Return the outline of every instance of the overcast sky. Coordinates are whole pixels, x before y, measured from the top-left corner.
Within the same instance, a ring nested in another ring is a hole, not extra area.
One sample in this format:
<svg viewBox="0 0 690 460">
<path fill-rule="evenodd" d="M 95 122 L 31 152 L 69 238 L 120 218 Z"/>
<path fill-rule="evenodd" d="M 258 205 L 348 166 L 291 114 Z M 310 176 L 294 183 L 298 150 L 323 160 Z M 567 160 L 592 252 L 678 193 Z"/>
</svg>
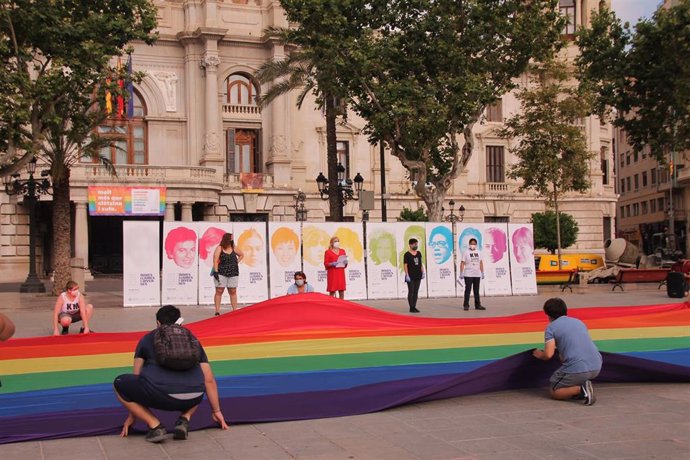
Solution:
<svg viewBox="0 0 690 460">
<path fill-rule="evenodd" d="M 612 0 L 612 9 L 624 24 L 627 20 L 631 25 L 635 25 L 641 17 L 647 18 L 651 18 L 654 12 L 662 2 L 662 0 Z"/>
</svg>

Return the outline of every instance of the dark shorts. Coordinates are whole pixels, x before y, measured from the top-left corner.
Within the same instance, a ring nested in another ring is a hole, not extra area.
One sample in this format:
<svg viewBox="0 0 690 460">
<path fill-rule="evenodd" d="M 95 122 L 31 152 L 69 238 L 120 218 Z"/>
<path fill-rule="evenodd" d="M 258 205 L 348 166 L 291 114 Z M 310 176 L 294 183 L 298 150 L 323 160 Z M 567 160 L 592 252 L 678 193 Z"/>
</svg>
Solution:
<svg viewBox="0 0 690 460">
<path fill-rule="evenodd" d="M 64 317 L 69 317 L 72 319 L 72 323 L 74 323 L 82 321 L 82 319 L 79 311 L 73 314 L 65 312 L 61 312 L 58 316 L 58 320 L 60 320 Z"/>
<path fill-rule="evenodd" d="M 598 376 L 600 370 L 577 373 L 567 373 L 562 371 L 562 368 L 560 368 L 554 372 L 550 379 L 551 389 L 556 390 L 562 388 L 577 386 L 582 385 L 588 380 L 592 380 Z"/>
<path fill-rule="evenodd" d="M 131 402 L 135 402 L 145 407 L 169 411 L 174 411 L 185 412 L 194 407 L 200 404 L 203 399 L 203 395 L 190 399 L 181 399 L 173 398 L 150 383 L 148 379 L 139 375 L 129 374 L 124 374 L 117 377 L 113 383 L 116 390 L 125 401 Z"/>
</svg>

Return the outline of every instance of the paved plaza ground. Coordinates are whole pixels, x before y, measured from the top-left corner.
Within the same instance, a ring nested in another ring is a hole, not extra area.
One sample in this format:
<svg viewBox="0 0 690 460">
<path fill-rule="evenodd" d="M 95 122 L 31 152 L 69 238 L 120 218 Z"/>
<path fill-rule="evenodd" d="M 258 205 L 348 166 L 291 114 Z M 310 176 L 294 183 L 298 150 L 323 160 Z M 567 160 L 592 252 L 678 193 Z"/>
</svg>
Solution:
<svg viewBox="0 0 690 460">
<path fill-rule="evenodd" d="M 192 432 L 188 441 L 168 440 L 158 446 L 147 443 L 138 434 L 122 439 L 116 435 L 0 445 L 0 460 L 51 459 L 345 459 L 559 459 L 690 459 L 690 384 L 596 384 L 598 402 L 589 408 L 574 402 L 558 402 L 549 400 L 544 389 L 498 392 L 411 405 L 372 414 L 328 419 L 258 424 L 234 425 L 227 431 L 214 429 Z M 610 292 L 610 285 L 574 287 L 574 292 L 561 293 L 553 287 L 540 288 L 540 295 L 484 298 L 485 311 L 462 312 L 460 299 L 421 299 L 418 305 L 422 316 L 453 318 L 458 317 L 501 316 L 539 310 L 546 299 L 558 295 L 563 297 L 570 307 L 642 305 L 677 302 L 653 285 L 626 286 L 625 292 Z M 155 328 L 154 308 L 122 308 L 121 280 L 104 278 L 87 283 L 87 295 L 97 310 L 91 325 L 98 332 L 135 331 Z M 0 310 L 12 318 L 17 326 L 16 338 L 52 333 L 51 314 L 54 298 L 45 294 L 18 294 L 18 285 L 0 285 Z M 405 300 L 361 301 L 361 303 L 386 311 L 409 315 Z M 210 317 L 213 313 L 213 307 L 180 307 L 188 323 Z"/>
</svg>

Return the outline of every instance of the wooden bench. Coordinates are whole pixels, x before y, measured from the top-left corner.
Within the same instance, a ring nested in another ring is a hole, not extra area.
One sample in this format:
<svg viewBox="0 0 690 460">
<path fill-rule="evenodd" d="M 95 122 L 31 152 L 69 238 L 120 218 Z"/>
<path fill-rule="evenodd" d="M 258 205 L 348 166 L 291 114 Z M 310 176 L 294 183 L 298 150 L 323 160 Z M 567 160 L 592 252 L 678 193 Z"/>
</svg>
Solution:
<svg viewBox="0 0 690 460">
<path fill-rule="evenodd" d="M 663 268 L 661 269 L 620 269 L 615 279 L 611 281 L 613 285 L 612 291 L 615 291 L 616 287 L 620 287 L 621 291 L 623 291 L 623 283 L 659 283 L 658 288 L 659 289 L 665 284 L 668 274 L 672 270 Z"/>
<path fill-rule="evenodd" d="M 553 270 L 537 271 L 536 273 L 538 285 L 551 284 L 558 284 L 562 293 L 565 289 L 569 289 L 572 293 L 572 284 L 578 282 L 578 275 L 579 271 L 576 269 L 570 269 L 566 270 Z"/>
</svg>

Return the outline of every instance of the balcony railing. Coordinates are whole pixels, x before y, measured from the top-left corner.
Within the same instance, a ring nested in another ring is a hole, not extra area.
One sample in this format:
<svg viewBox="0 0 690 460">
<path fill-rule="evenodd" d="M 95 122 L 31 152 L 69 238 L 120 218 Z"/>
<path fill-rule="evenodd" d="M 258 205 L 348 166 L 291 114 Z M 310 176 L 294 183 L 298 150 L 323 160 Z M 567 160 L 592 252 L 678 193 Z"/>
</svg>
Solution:
<svg viewBox="0 0 690 460">
<path fill-rule="evenodd" d="M 203 167 L 132 165 L 114 165 L 115 174 L 111 175 L 107 169 L 100 165 L 82 164 L 71 167 L 71 180 L 76 184 L 80 182 L 93 183 L 93 182 L 106 183 L 169 184 L 177 183 L 186 184 L 190 183 L 214 187 L 220 187 L 223 183 L 222 175 L 213 168 Z"/>
<path fill-rule="evenodd" d="M 485 194 L 509 194 L 514 192 L 516 188 L 513 184 L 505 183 L 504 182 L 498 183 L 493 183 L 489 182 L 489 183 L 484 184 L 484 188 Z"/>
<path fill-rule="evenodd" d="M 223 104 L 222 109 L 223 119 L 244 120 L 248 120 L 261 121 L 261 108 L 254 105 L 245 105 Z"/>
</svg>

